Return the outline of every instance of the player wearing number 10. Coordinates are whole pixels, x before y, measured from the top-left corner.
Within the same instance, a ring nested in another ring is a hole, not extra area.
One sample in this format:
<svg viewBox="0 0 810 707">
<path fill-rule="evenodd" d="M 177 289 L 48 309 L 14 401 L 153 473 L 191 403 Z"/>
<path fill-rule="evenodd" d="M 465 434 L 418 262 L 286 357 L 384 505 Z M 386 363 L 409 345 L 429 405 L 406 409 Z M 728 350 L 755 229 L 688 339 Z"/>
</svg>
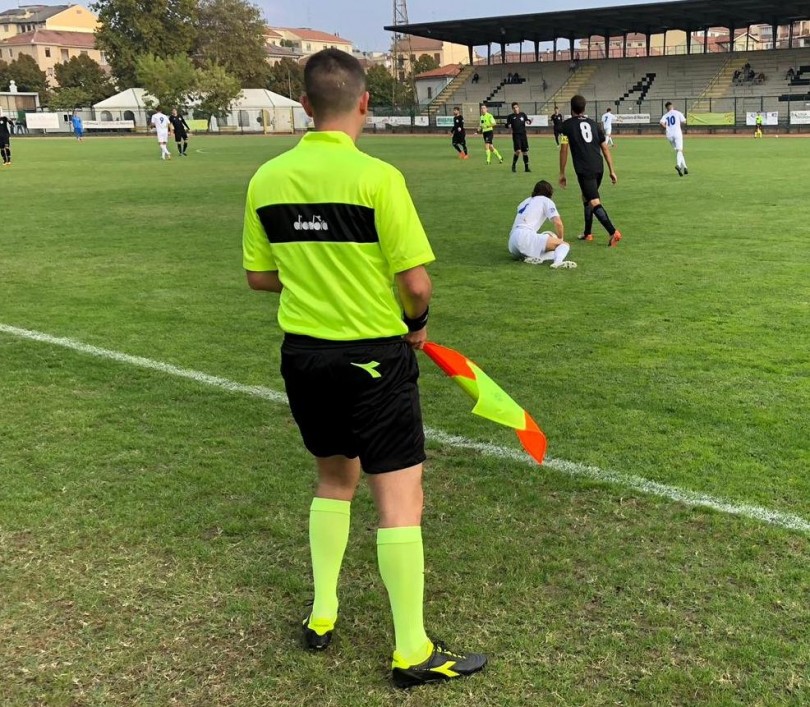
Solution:
<svg viewBox="0 0 810 707">
<path fill-rule="evenodd" d="M 562 124 L 562 143 L 560 153 L 560 173 L 559 182 L 564 188 L 567 184 L 565 171 L 570 150 L 582 194 L 584 206 L 585 225 L 580 240 L 593 241 L 592 228 L 594 215 L 610 235 L 608 246 L 615 247 L 623 236 L 612 223 L 600 199 L 599 188 L 603 179 L 604 167 L 603 157 L 607 162 L 612 183 L 616 185 L 617 179 L 610 151 L 607 146 L 605 134 L 601 126 L 584 115 L 587 100 L 578 94 L 571 99 L 571 117 Z"/>
</svg>

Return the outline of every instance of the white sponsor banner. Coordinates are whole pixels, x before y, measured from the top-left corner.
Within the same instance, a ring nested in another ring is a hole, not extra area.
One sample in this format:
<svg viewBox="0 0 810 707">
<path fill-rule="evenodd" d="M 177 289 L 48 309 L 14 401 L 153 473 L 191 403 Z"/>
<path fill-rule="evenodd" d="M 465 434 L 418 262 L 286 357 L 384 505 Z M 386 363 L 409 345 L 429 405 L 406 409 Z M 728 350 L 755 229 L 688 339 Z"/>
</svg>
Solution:
<svg viewBox="0 0 810 707">
<path fill-rule="evenodd" d="M 651 122 L 651 114 L 615 114 L 616 119 L 615 123 L 620 125 L 623 124 L 647 124 Z"/>
<path fill-rule="evenodd" d="M 83 122 L 84 129 L 102 129 L 106 130 L 115 129 L 134 129 L 136 123 L 132 120 L 106 121 L 100 121 L 88 120 Z"/>
<path fill-rule="evenodd" d="M 767 126 L 778 126 L 778 122 L 779 112 L 766 112 L 761 114 L 763 118 L 763 124 Z M 759 113 L 755 112 L 746 112 L 746 126 L 756 126 L 756 118 Z"/>
<path fill-rule="evenodd" d="M 34 112 L 30 113 L 26 113 L 26 125 L 29 129 L 43 129 L 60 130 L 62 126 L 61 117 L 62 113 L 45 113 Z"/>
<path fill-rule="evenodd" d="M 384 127 L 388 125 L 397 126 L 412 126 L 412 120 L 410 116 L 392 116 L 388 117 L 369 117 L 367 120 L 367 126 Z M 413 125 L 426 127 L 429 126 L 429 120 L 427 116 L 415 116 L 413 119 Z"/>
<path fill-rule="evenodd" d="M 454 116 L 436 116 L 436 127 L 452 127 L 453 125 Z"/>
<path fill-rule="evenodd" d="M 790 111 L 790 123 L 793 125 L 803 125 L 810 124 L 810 111 L 806 110 L 801 111 Z"/>
<path fill-rule="evenodd" d="M 528 115 L 529 120 L 531 121 L 532 125 L 531 127 L 545 127 L 549 125 L 549 115 Z"/>
</svg>

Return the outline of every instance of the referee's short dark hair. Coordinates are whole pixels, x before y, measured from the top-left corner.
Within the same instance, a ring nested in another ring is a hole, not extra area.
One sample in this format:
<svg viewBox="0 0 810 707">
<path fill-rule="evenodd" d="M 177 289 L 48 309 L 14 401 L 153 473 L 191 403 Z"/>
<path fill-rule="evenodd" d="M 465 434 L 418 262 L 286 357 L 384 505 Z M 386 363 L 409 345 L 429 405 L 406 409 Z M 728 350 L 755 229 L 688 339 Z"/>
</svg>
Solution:
<svg viewBox="0 0 810 707">
<path fill-rule="evenodd" d="M 584 96 L 580 95 L 576 95 L 572 97 L 570 102 L 572 114 L 576 115 L 580 115 L 584 113 L 587 103 L 587 101 Z"/>
<path fill-rule="evenodd" d="M 533 190 L 532 197 L 545 196 L 543 197 L 551 198 L 554 192 L 553 187 L 549 182 L 545 180 L 541 180 L 536 183 Z"/>
<path fill-rule="evenodd" d="M 364 70 L 358 60 L 348 53 L 332 48 L 328 48 L 316 53 L 309 58 L 304 70 L 304 90 L 315 115 L 320 118 L 344 114 L 353 110 L 359 99 L 366 90 L 366 78 Z"/>
</svg>

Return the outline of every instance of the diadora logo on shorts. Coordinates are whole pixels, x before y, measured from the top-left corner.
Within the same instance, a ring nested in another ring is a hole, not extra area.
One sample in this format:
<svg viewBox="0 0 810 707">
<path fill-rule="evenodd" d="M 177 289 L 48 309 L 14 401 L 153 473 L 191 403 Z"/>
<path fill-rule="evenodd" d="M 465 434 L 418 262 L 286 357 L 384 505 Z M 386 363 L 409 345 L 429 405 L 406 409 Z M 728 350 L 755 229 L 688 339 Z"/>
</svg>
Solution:
<svg viewBox="0 0 810 707">
<path fill-rule="evenodd" d="M 304 221 L 299 213 L 297 221 L 293 223 L 293 228 L 298 231 L 303 230 L 328 231 L 329 227 L 327 222 L 317 215 L 313 215 L 309 221 Z"/>
<path fill-rule="evenodd" d="M 352 362 L 351 365 L 361 369 L 367 372 L 373 379 L 377 379 L 382 378 L 382 374 L 376 370 L 380 365 L 380 363 L 376 361 L 372 361 L 368 363 L 356 363 Z"/>
</svg>

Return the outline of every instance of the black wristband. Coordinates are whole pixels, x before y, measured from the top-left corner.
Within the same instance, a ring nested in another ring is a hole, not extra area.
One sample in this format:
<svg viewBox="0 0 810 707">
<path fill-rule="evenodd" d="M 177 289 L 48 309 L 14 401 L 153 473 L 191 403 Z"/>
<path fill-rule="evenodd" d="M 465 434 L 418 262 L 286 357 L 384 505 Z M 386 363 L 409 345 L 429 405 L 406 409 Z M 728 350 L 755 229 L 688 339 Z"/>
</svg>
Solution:
<svg viewBox="0 0 810 707">
<path fill-rule="evenodd" d="M 427 326 L 429 315 L 429 307 L 427 307 L 422 315 L 414 319 L 409 318 L 406 314 L 403 313 L 403 321 L 406 325 L 410 333 L 420 331 Z"/>
</svg>

